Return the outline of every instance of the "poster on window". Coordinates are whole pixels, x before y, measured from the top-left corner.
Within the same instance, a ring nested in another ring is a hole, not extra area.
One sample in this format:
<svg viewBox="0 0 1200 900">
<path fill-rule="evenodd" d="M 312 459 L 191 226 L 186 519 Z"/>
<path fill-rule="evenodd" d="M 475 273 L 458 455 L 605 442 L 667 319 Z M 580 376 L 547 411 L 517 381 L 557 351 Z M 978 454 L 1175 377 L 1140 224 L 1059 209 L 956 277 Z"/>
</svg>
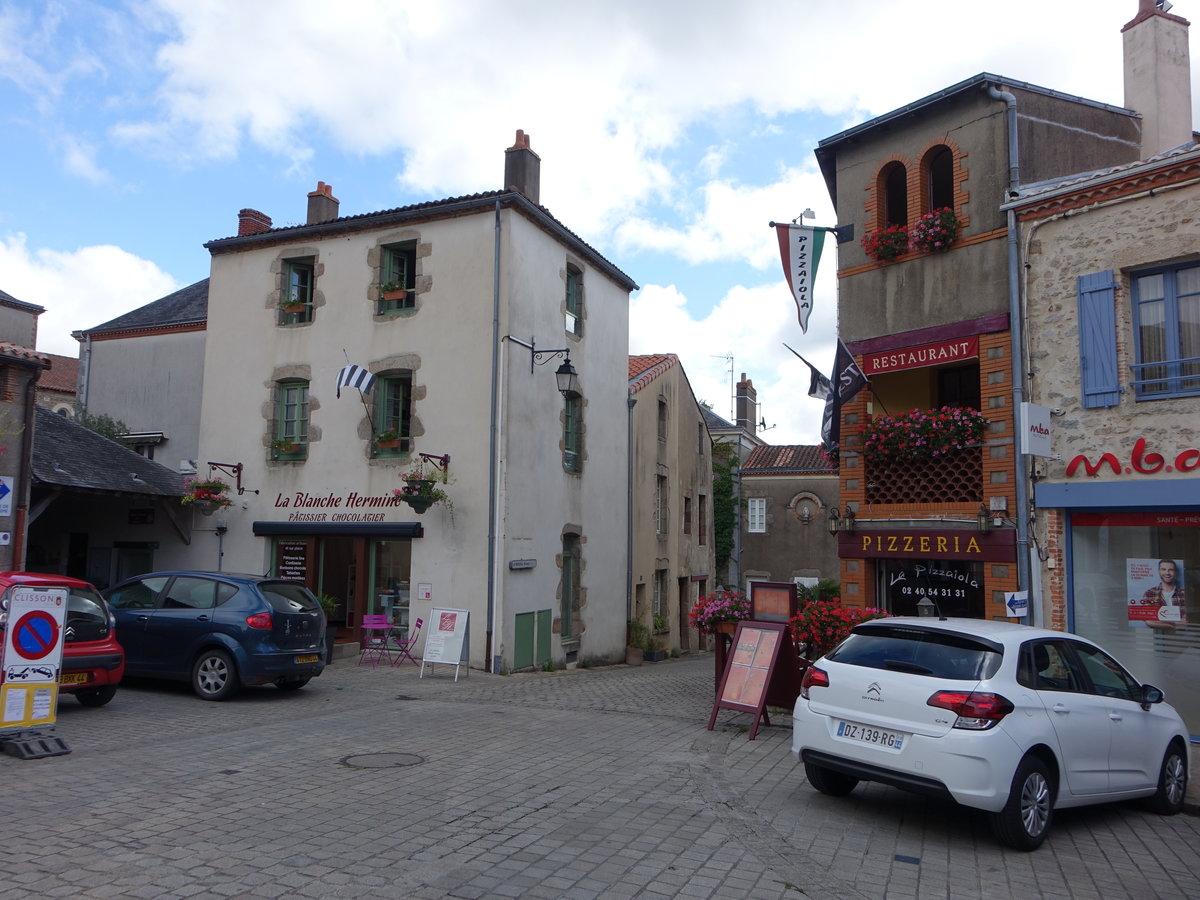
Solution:
<svg viewBox="0 0 1200 900">
<path fill-rule="evenodd" d="M 1186 621 L 1184 592 L 1185 592 L 1184 565 L 1182 560 L 1129 558 L 1126 562 L 1128 624 L 1132 627 L 1173 627 Z"/>
</svg>

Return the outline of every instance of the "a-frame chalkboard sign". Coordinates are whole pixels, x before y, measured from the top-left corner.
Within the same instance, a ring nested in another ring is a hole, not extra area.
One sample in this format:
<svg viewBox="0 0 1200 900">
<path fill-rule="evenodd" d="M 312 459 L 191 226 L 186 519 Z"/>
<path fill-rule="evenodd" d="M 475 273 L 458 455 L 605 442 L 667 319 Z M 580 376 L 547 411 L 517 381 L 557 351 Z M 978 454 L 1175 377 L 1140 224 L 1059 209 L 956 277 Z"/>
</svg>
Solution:
<svg viewBox="0 0 1200 900">
<path fill-rule="evenodd" d="M 713 729 L 719 709 L 723 708 L 753 713 L 755 717 L 749 735 L 750 740 L 755 739 L 760 719 L 770 725 L 766 710 L 768 688 L 782 647 L 788 641 L 787 624 L 744 620 L 739 623 L 708 724 L 708 731 Z"/>
</svg>

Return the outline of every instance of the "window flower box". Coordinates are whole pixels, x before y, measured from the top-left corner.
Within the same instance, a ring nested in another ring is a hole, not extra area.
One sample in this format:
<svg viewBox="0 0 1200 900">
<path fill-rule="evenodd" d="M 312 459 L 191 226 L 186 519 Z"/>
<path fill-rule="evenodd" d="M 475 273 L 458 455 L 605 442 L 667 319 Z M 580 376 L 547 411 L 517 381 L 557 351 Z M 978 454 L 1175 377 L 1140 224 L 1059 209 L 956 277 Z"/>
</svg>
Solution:
<svg viewBox="0 0 1200 900">
<path fill-rule="evenodd" d="M 380 299 L 384 301 L 394 301 L 407 299 L 409 292 L 401 282 L 395 281 L 390 281 L 381 285 L 380 290 Z"/>
<path fill-rule="evenodd" d="M 860 242 L 867 255 L 878 262 L 886 262 L 894 260 L 904 253 L 908 248 L 909 240 L 907 229 L 902 225 L 890 225 L 879 230 L 865 234 Z"/>
<path fill-rule="evenodd" d="M 913 249 L 922 252 L 941 252 L 949 249 L 957 239 L 961 225 L 953 209 L 945 206 L 930 211 L 920 217 L 910 230 L 909 235 L 910 243 Z"/>
</svg>

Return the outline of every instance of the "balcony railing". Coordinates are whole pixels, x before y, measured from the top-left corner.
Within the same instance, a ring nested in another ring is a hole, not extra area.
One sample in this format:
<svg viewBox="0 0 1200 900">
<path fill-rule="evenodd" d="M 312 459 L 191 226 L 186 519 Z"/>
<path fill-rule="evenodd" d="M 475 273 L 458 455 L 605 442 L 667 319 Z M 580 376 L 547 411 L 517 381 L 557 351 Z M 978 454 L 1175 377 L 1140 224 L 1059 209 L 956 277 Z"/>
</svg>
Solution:
<svg viewBox="0 0 1200 900">
<path fill-rule="evenodd" d="M 867 462 L 865 466 L 866 486 L 866 503 L 879 504 L 977 503 L 983 495 L 983 472 L 982 447 L 972 447 L 945 453 L 933 459 L 922 460 L 902 459 Z"/>
</svg>

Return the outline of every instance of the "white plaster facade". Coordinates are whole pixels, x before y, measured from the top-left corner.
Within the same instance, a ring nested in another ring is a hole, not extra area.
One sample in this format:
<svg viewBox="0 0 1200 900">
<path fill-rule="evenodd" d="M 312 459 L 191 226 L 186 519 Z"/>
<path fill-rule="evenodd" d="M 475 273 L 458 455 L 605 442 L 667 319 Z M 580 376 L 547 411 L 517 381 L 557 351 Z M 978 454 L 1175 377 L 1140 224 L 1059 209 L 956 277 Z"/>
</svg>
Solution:
<svg viewBox="0 0 1200 900">
<path fill-rule="evenodd" d="M 305 544 L 304 575 L 312 586 L 343 598 L 344 628 L 353 631 L 384 586 L 372 583 L 373 556 L 382 540 L 410 541 L 408 622 L 423 618 L 422 650 L 435 606 L 469 610 L 470 664 L 501 672 L 546 662 L 540 649 L 531 661 L 518 658 L 517 616 L 533 615 L 535 648 L 548 648 L 551 662 L 623 657 L 625 632 L 626 506 L 624 491 L 627 461 L 625 382 L 628 336 L 628 297 L 635 284 L 522 194 L 508 191 L 213 241 L 199 454 L 202 460 L 242 465 L 242 493 L 233 507 L 195 525 L 226 524 L 224 569 L 262 572 L 278 565 L 278 537 Z M 374 456 L 370 416 L 356 388 L 335 395 L 336 375 L 349 362 L 378 373 L 403 368 L 412 371 L 411 452 L 395 458 Z M 582 399 L 582 468 L 577 474 L 564 468 L 564 401 L 553 376 L 561 357 L 531 368 L 533 353 L 523 344 L 570 351 Z M 401 242 L 416 243 L 416 309 L 397 315 L 378 314 L 380 247 Z M 308 442 L 301 460 L 275 459 L 276 382 L 287 377 L 308 381 Z M 417 516 L 408 506 L 388 503 L 421 453 L 449 458 L 447 492 L 451 500 Z M 315 273 L 312 322 L 282 325 L 278 307 L 285 259 L 311 258 Z M 567 532 L 577 534 L 581 560 L 573 634 L 563 639 L 562 552 Z M 568 266 L 583 279 L 582 334 L 567 333 L 564 316 Z M 337 581 L 326 569 L 333 537 L 350 541 Z"/>
</svg>

